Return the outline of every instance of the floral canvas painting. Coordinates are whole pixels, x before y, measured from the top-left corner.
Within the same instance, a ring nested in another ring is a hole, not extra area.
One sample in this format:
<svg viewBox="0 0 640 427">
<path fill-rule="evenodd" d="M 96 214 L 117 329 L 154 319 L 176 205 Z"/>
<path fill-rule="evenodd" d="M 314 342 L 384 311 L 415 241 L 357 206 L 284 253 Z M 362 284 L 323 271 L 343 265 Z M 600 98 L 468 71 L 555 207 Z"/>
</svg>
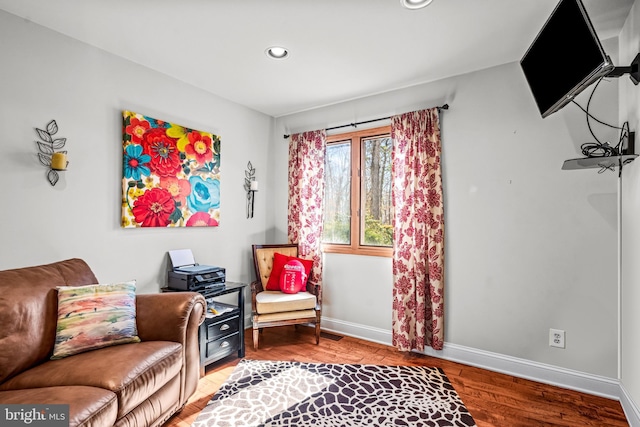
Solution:
<svg viewBox="0 0 640 427">
<path fill-rule="evenodd" d="M 218 226 L 220 219 L 220 137 L 211 133 L 196 130 L 128 111 L 123 111 L 123 131 L 122 226 L 126 228 L 141 227 L 169 227 Z"/>
</svg>

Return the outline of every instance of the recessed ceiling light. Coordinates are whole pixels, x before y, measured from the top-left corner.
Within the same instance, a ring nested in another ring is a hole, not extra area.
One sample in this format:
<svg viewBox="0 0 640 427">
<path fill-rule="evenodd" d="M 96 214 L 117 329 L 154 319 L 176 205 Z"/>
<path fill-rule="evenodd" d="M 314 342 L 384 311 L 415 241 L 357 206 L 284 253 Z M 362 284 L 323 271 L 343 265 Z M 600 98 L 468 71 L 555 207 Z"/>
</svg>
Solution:
<svg viewBox="0 0 640 427">
<path fill-rule="evenodd" d="M 289 53 L 287 49 L 283 47 L 275 46 L 271 46 L 273 47 L 270 47 L 265 50 L 265 54 L 270 58 L 275 59 L 284 59 L 288 57 Z"/>
<path fill-rule="evenodd" d="M 419 9 L 427 6 L 434 0 L 400 0 L 401 4 L 406 8 L 411 9 Z"/>
</svg>

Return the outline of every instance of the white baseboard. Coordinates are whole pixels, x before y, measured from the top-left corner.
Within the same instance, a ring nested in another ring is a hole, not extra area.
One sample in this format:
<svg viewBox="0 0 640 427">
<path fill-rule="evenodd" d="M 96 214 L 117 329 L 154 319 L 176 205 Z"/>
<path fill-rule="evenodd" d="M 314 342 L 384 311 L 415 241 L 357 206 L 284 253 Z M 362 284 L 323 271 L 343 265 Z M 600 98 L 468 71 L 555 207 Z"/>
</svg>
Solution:
<svg viewBox="0 0 640 427">
<path fill-rule="evenodd" d="M 574 390 L 619 401 L 620 393 L 620 382 L 616 379 L 582 372 L 528 360 L 453 344 L 445 343 L 443 350 L 437 351 L 429 347 L 425 349 L 424 354 L 514 376 L 568 389 Z"/>
<path fill-rule="evenodd" d="M 362 339 L 369 341 L 387 345 L 391 345 L 391 331 L 359 324 L 344 321 L 336 319 L 328 318 L 323 316 L 321 320 L 321 327 L 324 331 L 337 333 L 344 335 Z"/>
<path fill-rule="evenodd" d="M 532 361 L 454 344 L 445 343 L 443 350 L 437 351 L 427 346 L 423 354 L 518 377 L 560 387 L 620 401 L 630 426 L 635 427 L 640 427 L 640 411 L 619 380 Z M 323 330 L 387 345 L 391 345 L 391 331 L 324 317 L 321 322 Z"/>
<path fill-rule="evenodd" d="M 628 393 L 623 384 L 621 384 L 620 388 L 621 392 L 620 401 L 626 416 L 628 422 L 631 427 L 640 427 L 640 410 L 631 397 Z"/>
</svg>

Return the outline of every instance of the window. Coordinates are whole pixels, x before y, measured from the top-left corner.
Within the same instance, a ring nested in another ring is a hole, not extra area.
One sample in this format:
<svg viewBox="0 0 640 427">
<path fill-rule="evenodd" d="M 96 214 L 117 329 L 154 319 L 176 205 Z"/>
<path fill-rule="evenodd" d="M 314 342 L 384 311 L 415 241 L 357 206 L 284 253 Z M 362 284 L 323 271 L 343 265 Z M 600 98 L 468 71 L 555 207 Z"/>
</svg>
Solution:
<svg viewBox="0 0 640 427">
<path fill-rule="evenodd" d="M 325 168 L 325 194 L 323 248 L 324 252 L 385 256 L 392 257 L 393 233 L 393 214 L 391 194 L 391 158 L 392 142 L 390 136 L 390 125 L 372 129 L 328 136 L 327 141 Z"/>
</svg>

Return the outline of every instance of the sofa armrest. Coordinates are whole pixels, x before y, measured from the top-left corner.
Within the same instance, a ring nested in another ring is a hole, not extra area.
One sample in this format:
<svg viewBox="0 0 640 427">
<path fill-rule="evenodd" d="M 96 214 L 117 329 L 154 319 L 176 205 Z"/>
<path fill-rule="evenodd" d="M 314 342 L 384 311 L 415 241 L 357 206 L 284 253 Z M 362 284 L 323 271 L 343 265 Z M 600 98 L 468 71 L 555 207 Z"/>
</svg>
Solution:
<svg viewBox="0 0 640 427">
<path fill-rule="evenodd" d="M 136 296 L 136 310 L 138 334 L 142 341 L 172 341 L 184 344 L 186 340 L 186 334 L 189 329 L 193 326 L 197 335 L 198 326 L 205 320 L 206 302 L 201 294 L 194 292 L 171 292 L 158 294 L 144 294 Z"/>
<path fill-rule="evenodd" d="M 181 405 L 185 404 L 187 399 L 195 392 L 200 375 L 200 358 L 198 332 L 200 324 L 204 321 L 206 313 L 206 301 L 201 294 L 194 292 L 173 292 L 157 294 L 142 294 L 136 296 L 136 310 L 138 335 L 142 341 L 171 341 L 180 343 L 183 347 L 183 357 L 181 393 Z"/>
</svg>

